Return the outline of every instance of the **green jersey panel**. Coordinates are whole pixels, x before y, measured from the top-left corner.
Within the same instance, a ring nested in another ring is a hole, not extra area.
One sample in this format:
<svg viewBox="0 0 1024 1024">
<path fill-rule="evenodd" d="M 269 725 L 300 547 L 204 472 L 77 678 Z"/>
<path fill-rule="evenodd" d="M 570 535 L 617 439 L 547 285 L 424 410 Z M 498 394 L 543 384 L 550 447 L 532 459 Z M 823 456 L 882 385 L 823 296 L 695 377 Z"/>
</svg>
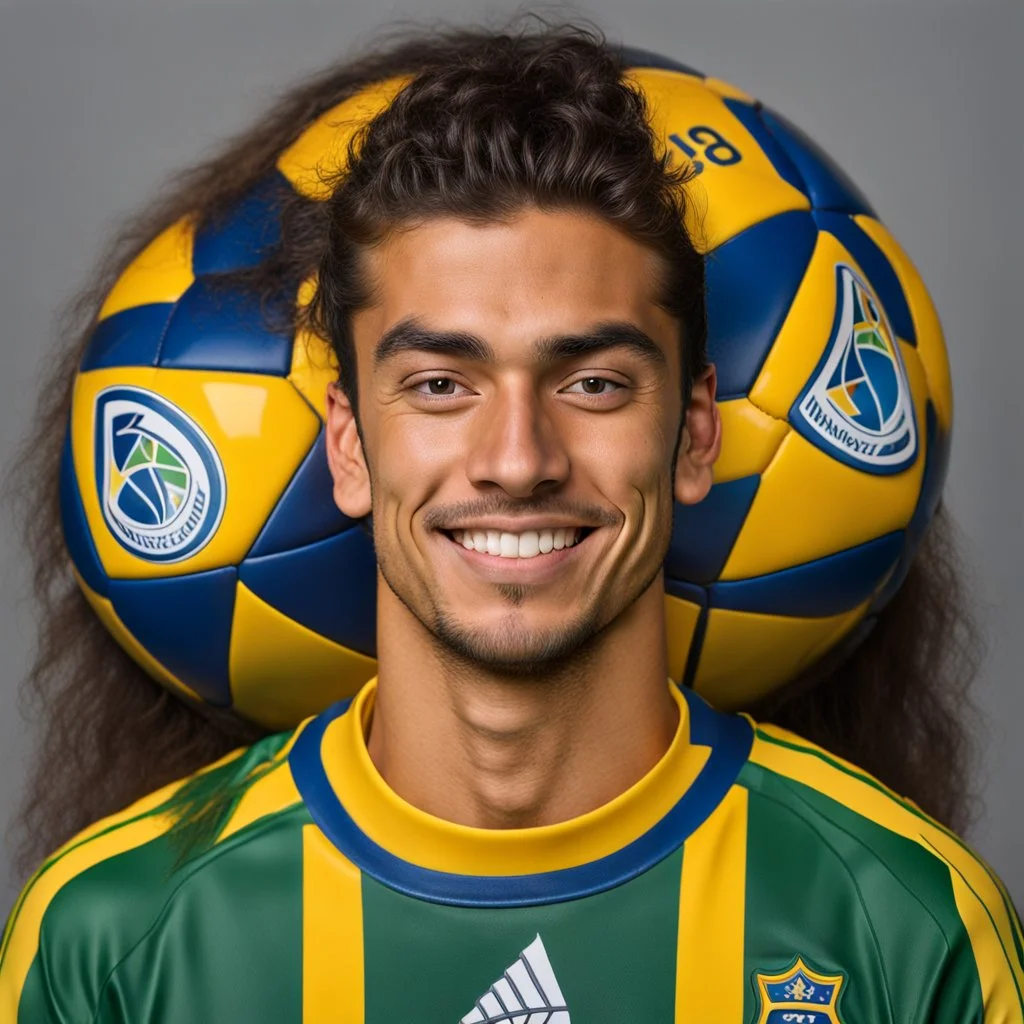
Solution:
<svg viewBox="0 0 1024 1024">
<path fill-rule="evenodd" d="M 52 857 L 30 882 L 12 914 L 0 953 L 0 1021 L 4 1024 L 184 1024 L 190 1022 L 521 1024 L 864 1024 L 1023 1024 L 1020 924 L 999 881 L 958 839 L 859 770 L 786 732 L 713 711 L 695 695 L 673 688 L 681 723 L 669 751 L 643 780 L 603 808 L 559 825 L 519 831 L 469 829 L 433 818 L 400 801 L 375 771 L 362 735 L 374 694 L 372 683 L 351 704 L 339 705 L 287 735 L 270 738 L 92 828 Z"/>
</svg>

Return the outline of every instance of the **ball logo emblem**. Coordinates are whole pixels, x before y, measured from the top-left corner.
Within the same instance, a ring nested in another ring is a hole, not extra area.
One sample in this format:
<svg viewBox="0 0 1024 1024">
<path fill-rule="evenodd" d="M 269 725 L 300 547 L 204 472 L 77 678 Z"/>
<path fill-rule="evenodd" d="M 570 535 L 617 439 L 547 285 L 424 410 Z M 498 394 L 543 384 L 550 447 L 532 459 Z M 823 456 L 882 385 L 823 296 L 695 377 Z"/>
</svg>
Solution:
<svg viewBox="0 0 1024 1024">
<path fill-rule="evenodd" d="M 180 409 L 157 394 L 137 387 L 121 386 L 100 391 L 96 400 L 96 464 L 97 486 L 104 518 L 112 534 L 123 547 L 146 561 L 165 563 L 184 560 L 203 548 L 215 534 L 224 510 L 225 484 L 223 468 L 214 447 L 199 427 Z"/>
<path fill-rule="evenodd" d="M 836 267 L 837 281 L 836 315 L 830 340 L 820 363 L 790 413 L 794 425 L 809 441 L 850 465 L 879 474 L 898 472 L 913 463 L 917 453 L 917 432 L 910 387 L 894 333 L 879 302 L 867 284 L 850 267 L 841 264 Z"/>
</svg>

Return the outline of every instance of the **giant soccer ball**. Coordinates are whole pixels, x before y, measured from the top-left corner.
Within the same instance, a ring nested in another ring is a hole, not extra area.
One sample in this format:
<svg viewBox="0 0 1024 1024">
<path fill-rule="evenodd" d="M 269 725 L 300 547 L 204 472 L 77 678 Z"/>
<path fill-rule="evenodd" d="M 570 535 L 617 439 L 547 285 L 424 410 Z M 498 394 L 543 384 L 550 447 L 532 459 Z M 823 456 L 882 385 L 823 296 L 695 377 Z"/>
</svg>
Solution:
<svg viewBox="0 0 1024 1024">
<path fill-rule="evenodd" d="M 692 230 L 708 252 L 709 356 L 717 364 L 725 443 L 710 496 L 698 506 L 675 508 L 675 531 L 665 566 L 670 672 L 723 708 L 740 706 L 787 682 L 870 622 L 899 585 L 937 502 L 946 469 L 952 408 L 947 359 L 936 313 L 914 266 L 849 179 L 798 129 L 736 88 L 654 55 L 630 52 L 631 75 L 648 97 L 656 134 L 677 160 L 694 163 Z M 287 189 L 322 202 L 321 169 L 342 158 L 354 127 L 384 107 L 400 85 L 394 82 L 369 88 L 315 122 L 225 219 L 196 228 L 188 221 L 170 226 L 129 266 L 106 300 L 75 385 L 62 471 L 62 513 L 68 549 L 86 597 L 120 643 L 150 674 L 170 687 L 273 728 L 288 726 L 356 689 L 375 672 L 375 566 L 370 538 L 333 505 L 323 446 L 324 390 L 336 371 L 321 340 L 296 335 L 246 295 L 225 290 L 218 275 L 258 263 L 277 237 L 276 199 Z"/>
</svg>

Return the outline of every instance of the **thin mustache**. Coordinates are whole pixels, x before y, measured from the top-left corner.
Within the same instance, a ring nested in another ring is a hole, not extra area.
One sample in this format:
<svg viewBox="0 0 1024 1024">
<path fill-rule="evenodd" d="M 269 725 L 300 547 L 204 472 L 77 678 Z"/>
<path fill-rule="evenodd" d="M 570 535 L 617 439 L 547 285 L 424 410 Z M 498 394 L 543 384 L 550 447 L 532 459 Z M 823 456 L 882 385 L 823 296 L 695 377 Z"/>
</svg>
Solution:
<svg viewBox="0 0 1024 1024">
<path fill-rule="evenodd" d="M 506 516 L 510 518 L 532 516 L 551 516 L 578 520 L 596 526 L 615 526 L 620 519 L 606 509 L 588 503 L 576 501 L 510 502 L 506 499 L 495 497 L 432 507 L 423 516 L 423 526 L 433 530 L 450 528 L 449 524 L 463 522 L 488 516 Z"/>
</svg>

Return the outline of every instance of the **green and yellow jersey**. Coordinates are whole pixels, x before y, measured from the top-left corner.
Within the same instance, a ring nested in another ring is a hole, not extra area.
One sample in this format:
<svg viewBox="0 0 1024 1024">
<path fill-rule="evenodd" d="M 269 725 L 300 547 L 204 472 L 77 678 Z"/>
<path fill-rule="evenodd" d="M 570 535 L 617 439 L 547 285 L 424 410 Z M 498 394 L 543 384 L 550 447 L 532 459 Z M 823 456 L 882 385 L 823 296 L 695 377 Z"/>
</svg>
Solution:
<svg viewBox="0 0 1024 1024">
<path fill-rule="evenodd" d="M 370 683 L 353 702 L 335 706 L 290 734 L 274 736 L 93 826 L 52 856 L 29 883 L 11 914 L 0 955 L 0 1020 L 7 1024 L 262 1022 L 306 1024 L 622 1024 L 932 1024 L 1021 1024 L 1024 981 L 1020 924 L 999 881 L 958 839 L 864 773 L 787 732 L 714 711 L 690 692 L 671 687 L 681 711 L 677 736 L 660 762 L 629 791 L 595 811 L 554 826 L 509 831 L 457 827 L 413 808 L 388 789 L 367 755 L 363 732 L 375 690 Z M 206 809 L 181 817 L 182 806 Z"/>
</svg>

